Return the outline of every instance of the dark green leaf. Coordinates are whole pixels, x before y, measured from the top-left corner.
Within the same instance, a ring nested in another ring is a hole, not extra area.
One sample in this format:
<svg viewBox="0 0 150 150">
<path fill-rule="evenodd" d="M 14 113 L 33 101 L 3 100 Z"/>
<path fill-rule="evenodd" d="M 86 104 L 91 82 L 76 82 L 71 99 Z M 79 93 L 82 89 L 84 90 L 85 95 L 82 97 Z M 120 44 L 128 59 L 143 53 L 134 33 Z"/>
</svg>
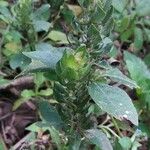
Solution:
<svg viewBox="0 0 150 150">
<path fill-rule="evenodd" d="M 19 67 L 22 69 L 25 69 L 23 68 L 27 67 L 27 64 L 28 66 L 31 61 L 28 57 L 25 56 L 21 53 L 13 55 L 10 59 L 10 63 L 9 61 L 10 65 L 10 67 L 13 69 L 15 69 Z"/>
<path fill-rule="evenodd" d="M 61 127 L 63 122 L 62 122 L 61 118 L 58 113 L 54 107 L 50 105 L 48 101 L 40 101 L 38 105 L 41 116 L 43 120 L 47 122 L 52 126 L 57 127 L 55 128 Z"/>
</svg>

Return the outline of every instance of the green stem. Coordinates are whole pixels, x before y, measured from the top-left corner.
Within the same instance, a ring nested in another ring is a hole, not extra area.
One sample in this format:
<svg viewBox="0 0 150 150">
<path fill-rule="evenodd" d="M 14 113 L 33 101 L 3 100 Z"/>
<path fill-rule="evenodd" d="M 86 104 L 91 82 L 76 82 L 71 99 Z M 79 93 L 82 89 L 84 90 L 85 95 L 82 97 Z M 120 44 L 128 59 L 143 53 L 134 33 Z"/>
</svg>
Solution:
<svg viewBox="0 0 150 150">
<path fill-rule="evenodd" d="M 116 134 L 113 130 L 108 127 L 109 126 L 100 125 L 99 128 L 103 129 L 101 130 L 106 129 L 107 130 L 113 135 L 119 139 L 120 139 L 120 136 Z"/>
<path fill-rule="evenodd" d="M 110 116 L 115 127 L 119 135 L 119 136 L 123 137 L 122 133 L 121 132 L 116 121 L 115 120 L 112 116 Z"/>
</svg>

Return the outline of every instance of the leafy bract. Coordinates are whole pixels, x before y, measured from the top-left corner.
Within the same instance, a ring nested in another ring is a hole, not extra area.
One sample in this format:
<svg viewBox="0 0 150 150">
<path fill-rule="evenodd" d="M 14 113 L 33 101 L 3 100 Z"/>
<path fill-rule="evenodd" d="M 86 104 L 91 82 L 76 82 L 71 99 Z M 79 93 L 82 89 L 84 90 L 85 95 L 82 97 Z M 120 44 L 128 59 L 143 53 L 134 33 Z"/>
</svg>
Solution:
<svg viewBox="0 0 150 150">
<path fill-rule="evenodd" d="M 86 130 L 85 135 L 86 138 L 90 140 L 89 141 L 96 145 L 98 147 L 102 150 L 113 150 L 113 149 L 110 142 L 105 134 L 101 131 L 97 129 L 88 129 L 90 130 Z"/>
<path fill-rule="evenodd" d="M 132 89 L 133 88 L 137 88 L 138 86 L 135 81 L 134 81 L 130 79 L 122 73 L 119 69 L 115 68 L 112 68 L 108 70 L 104 73 L 103 77 L 104 76 L 111 78 L 113 81 L 118 82 L 121 84 L 125 85 L 131 88 Z"/>
<path fill-rule="evenodd" d="M 133 124 L 138 125 L 138 115 L 134 106 L 129 96 L 121 89 L 120 88 L 107 85 L 108 84 L 93 83 L 88 87 L 89 93 L 91 97 L 98 106 L 104 111 L 120 120 L 126 119 L 131 121 Z"/>
</svg>

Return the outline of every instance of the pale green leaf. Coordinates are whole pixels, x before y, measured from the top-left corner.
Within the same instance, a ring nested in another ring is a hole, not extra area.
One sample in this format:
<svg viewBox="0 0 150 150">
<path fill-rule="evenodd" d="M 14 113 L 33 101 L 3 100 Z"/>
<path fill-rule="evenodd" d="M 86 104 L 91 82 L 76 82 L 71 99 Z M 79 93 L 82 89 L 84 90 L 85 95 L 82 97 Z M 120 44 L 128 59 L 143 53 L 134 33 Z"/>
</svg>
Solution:
<svg viewBox="0 0 150 150">
<path fill-rule="evenodd" d="M 150 15 L 150 0 L 136 0 L 136 11 L 139 16 L 145 16 Z"/>
<path fill-rule="evenodd" d="M 120 141 L 118 141 L 122 148 L 122 150 L 130 150 L 131 146 L 132 146 L 132 142 L 130 138 L 128 137 L 123 137 L 118 140 Z"/>
<path fill-rule="evenodd" d="M 127 86 L 131 88 L 131 89 L 136 88 L 138 88 L 138 86 L 135 81 L 134 81 L 130 79 L 122 73 L 119 69 L 115 68 L 113 68 L 106 70 L 106 72 L 102 75 L 110 78 L 112 79 L 112 80 L 119 83 Z"/>
<path fill-rule="evenodd" d="M 125 92 L 121 89 L 120 88 L 107 85 L 108 84 L 93 83 L 88 87 L 89 93 L 91 97 L 98 106 L 104 111 L 120 120 L 126 119 L 132 122 L 133 124 L 138 125 L 138 115 L 136 110 L 133 104 L 131 99 L 130 98 L 127 94 L 126 92 Z"/>
<path fill-rule="evenodd" d="M 128 70 L 132 79 L 138 83 L 140 86 L 140 82 L 144 79 L 150 79 L 150 72 L 144 62 L 139 58 L 132 54 L 128 52 L 125 52 L 124 55 L 124 59 L 126 63 Z"/>
<path fill-rule="evenodd" d="M 112 0 L 112 4 L 115 9 L 120 12 L 124 12 L 123 11 L 125 8 L 127 1 L 125 0 Z"/>
<path fill-rule="evenodd" d="M 4 79 L 0 74 L 0 87 L 7 86 L 10 82 L 11 81 Z"/>
<path fill-rule="evenodd" d="M 41 20 L 36 20 L 32 22 L 34 23 L 33 24 L 36 32 L 40 32 L 43 31 L 48 32 L 49 29 L 51 25 L 49 22 Z"/>
<path fill-rule="evenodd" d="M 49 124 L 44 123 L 46 122 L 39 121 L 37 122 L 36 122 L 27 127 L 26 130 L 32 131 L 33 132 L 37 132 L 37 133 L 41 131 L 44 132 L 48 130 L 49 130 L 50 127 Z"/>
<path fill-rule="evenodd" d="M 48 34 L 48 38 L 55 42 L 59 43 L 60 44 L 69 44 L 66 34 L 63 34 L 65 33 L 58 31 L 54 30 L 52 31 Z"/>
<path fill-rule="evenodd" d="M 32 59 L 33 60 L 34 60 L 38 61 L 42 63 L 48 67 L 50 68 L 48 69 L 54 69 L 56 65 L 56 64 L 61 58 L 63 54 L 63 53 L 62 51 L 55 48 L 50 48 L 52 49 L 48 49 L 47 51 L 45 50 L 44 52 L 42 51 L 24 52 L 23 53 L 23 54 Z"/>
</svg>

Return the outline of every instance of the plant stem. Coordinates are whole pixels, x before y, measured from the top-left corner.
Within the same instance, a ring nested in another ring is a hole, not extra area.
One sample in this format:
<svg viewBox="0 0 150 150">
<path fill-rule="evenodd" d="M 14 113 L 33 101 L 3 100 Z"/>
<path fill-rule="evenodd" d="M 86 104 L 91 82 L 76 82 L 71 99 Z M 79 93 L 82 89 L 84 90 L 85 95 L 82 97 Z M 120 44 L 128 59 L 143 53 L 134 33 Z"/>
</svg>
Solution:
<svg viewBox="0 0 150 150">
<path fill-rule="evenodd" d="M 113 130 L 108 127 L 108 126 L 101 125 L 99 126 L 103 131 L 103 128 L 107 130 L 112 134 L 118 138 L 119 140 L 120 136 L 116 134 Z"/>
<path fill-rule="evenodd" d="M 123 137 L 122 133 L 121 132 L 116 121 L 115 120 L 112 116 L 110 116 L 115 127 L 119 135 L 119 136 Z"/>
</svg>

